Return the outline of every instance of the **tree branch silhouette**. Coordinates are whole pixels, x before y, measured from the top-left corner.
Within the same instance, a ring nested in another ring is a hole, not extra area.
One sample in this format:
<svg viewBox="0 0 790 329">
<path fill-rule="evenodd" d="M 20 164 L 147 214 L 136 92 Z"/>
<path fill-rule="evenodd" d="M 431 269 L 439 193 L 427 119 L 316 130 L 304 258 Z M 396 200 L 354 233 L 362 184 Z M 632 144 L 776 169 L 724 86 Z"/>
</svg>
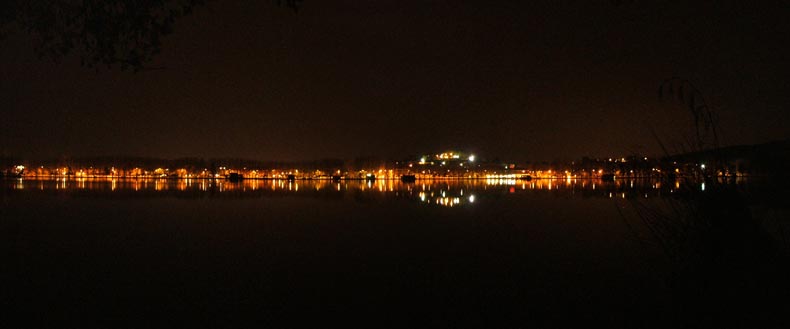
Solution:
<svg viewBox="0 0 790 329">
<path fill-rule="evenodd" d="M 205 4 L 208 0 L 5 0 L 0 3 L 0 37 L 6 34 L 12 24 L 36 38 L 36 52 L 41 59 L 48 59 L 56 62 L 73 53 L 79 54 L 82 67 L 93 68 L 102 65 L 109 67 L 117 66 L 124 70 L 141 71 L 162 49 L 161 38 L 173 32 L 174 23 L 180 18 L 190 14 L 197 7 Z M 273 0 L 278 5 L 297 10 L 302 0 Z"/>
</svg>

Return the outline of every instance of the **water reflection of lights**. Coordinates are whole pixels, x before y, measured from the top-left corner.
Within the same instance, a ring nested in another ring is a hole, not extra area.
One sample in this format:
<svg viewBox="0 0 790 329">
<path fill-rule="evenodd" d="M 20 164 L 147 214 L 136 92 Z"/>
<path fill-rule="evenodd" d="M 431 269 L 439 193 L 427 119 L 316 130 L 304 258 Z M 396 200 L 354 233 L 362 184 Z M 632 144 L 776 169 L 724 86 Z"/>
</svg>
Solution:
<svg viewBox="0 0 790 329">
<path fill-rule="evenodd" d="M 20 179 L 6 180 L 8 188 L 18 190 L 28 189 L 41 190 L 102 190 L 110 192 L 134 191 L 139 192 L 149 191 L 164 192 L 172 191 L 195 192 L 246 193 L 257 191 L 269 193 L 284 192 L 303 195 L 312 193 L 316 195 L 342 194 L 355 191 L 362 192 L 363 198 L 379 199 L 392 195 L 401 199 L 406 198 L 425 204 L 448 206 L 455 206 L 479 202 L 480 193 L 511 194 L 528 194 L 532 191 L 546 191 L 557 195 L 578 194 L 584 197 L 591 196 L 619 198 L 648 198 L 693 190 L 708 192 L 711 188 L 711 184 L 681 180 L 666 182 L 643 180 L 617 180 L 613 182 L 579 179 L 536 179 L 530 180 L 497 178 L 463 181 L 423 181 L 418 184 L 383 179 L 374 181 L 348 180 L 339 182 L 327 180 L 290 180 L 285 179 L 263 180 L 246 179 L 240 182 L 233 182 L 222 179 L 205 179 L 197 178 L 175 179 L 161 178 L 139 179 L 79 177 L 59 178 L 51 180 L 38 180 Z"/>
<path fill-rule="evenodd" d="M 447 190 L 440 190 L 439 193 L 420 191 L 418 195 L 420 202 L 430 205 L 437 205 L 441 206 L 450 207 L 458 206 L 466 202 L 470 203 L 474 203 L 475 199 L 474 195 L 469 195 L 468 197 L 464 198 L 460 189 L 458 196 L 452 196 L 453 191 Z"/>
<path fill-rule="evenodd" d="M 487 178 L 485 181 L 486 185 L 490 185 L 494 186 L 499 185 L 515 185 L 516 183 L 516 179 L 492 178 Z"/>
<path fill-rule="evenodd" d="M 436 204 L 442 205 L 443 206 L 447 206 L 451 207 L 460 204 L 460 198 L 457 197 L 453 198 L 443 197 L 436 200 Z"/>
</svg>

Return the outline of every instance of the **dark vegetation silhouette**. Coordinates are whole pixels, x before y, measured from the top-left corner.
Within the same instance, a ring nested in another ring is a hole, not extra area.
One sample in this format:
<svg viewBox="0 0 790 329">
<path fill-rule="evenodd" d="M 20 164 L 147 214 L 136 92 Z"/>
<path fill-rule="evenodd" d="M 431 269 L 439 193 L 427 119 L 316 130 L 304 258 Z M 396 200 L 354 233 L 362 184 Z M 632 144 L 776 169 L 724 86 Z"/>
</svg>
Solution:
<svg viewBox="0 0 790 329">
<path fill-rule="evenodd" d="M 145 66 L 162 50 L 161 38 L 172 32 L 176 21 L 180 18 L 193 12 L 196 7 L 204 4 L 209 0 L 5 0 L 0 2 L 0 39 L 10 31 L 11 26 L 28 33 L 36 40 L 36 51 L 40 58 L 58 62 L 66 56 L 73 53 L 79 54 L 83 66 L 91 68 L 101 65 L 136 71 L 150 68 Z M 296 10 L 302 0 L 274 0 L 276 4 Z"/>
<path fill-rule="evenodd" d="M 692 118 L 691 135 L 680 141 L 675 141 L 675 146 L 680 147 L 680 151 L 684 153 L 692 151 L 700 152 L 710 149 L 718 149 L 720 145 L 717 129 L 717 119 L 712 108 L 708 104 L 703 94 L 692 82 L 687 79 L 676 77 L 672 77 L 662 82 L 659 88 L 659 100 L 673 102 L 677 103 L 687 109 Z M 666 146 L 657 138 L 665 154 L 669 155 Z"/>
<path fill-rule="evenodd" d="M 659 135 L 654 135 L 665 152 L 665 159 L 674 159 L 668 148 L 685 153 L 686 157 L 698 157 L 694 176 L 679 178 L 670 173 L 664 175 L 666 184 L 673 184 L 676 179 L 685 180 L 681 188 L 675 191 L 675 197 L 661 198 L 658 204 L 635 198 L 626 200 L 646 229 L 648 237 L 642 238 L 635 227 L 623 216 L 632 232 L 643 242 L 645 247 L 658 249 L 665 257 L 669 266 L 669 274 L 666 283 L 672 295 L 675 320 L 680 327 L 745 327 L 749 328 L 786 327 L 788 320 L 790 286 L 786 280 L 790 273 L 790 261 L 788 245 L 781 223 L 774 225 L 752 215 L 753 199 L 729 178 L 717 176 L 714 170 L 723 166 L 714 111 L 706 102 L 701 92 L 689 80 L 678 78 L 664 80 L 659 89 L 659 99 L 685 107 L 692 118 L 690 130 L 681 140 L 673 140 L 670 146 Z M 778 227 L 778 232 L 771 233 L 769 227 Z"/>
</svg>

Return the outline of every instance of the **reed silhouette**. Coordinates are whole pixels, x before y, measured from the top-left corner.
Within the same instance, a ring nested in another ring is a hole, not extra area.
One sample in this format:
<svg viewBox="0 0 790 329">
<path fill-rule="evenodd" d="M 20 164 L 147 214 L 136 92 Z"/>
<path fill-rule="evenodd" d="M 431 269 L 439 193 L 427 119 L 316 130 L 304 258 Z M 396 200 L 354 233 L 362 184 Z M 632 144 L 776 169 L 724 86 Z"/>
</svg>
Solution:
<svg viewBox="0 0 790 329">
<path fill-rule="evenodd" d="M 766 221 L 753 215 L 749 195 L 726 177 L 717 177 L 715 170 L 726 165 L 724 157 L 714 156 L 713 161 L 696 167 L 693 174 L 685 177 L 677 177 L 670 172 L 663 177 L 670 183 L 676 180 L 684 181 L 672 198 L 660 198 L 660 203 L 649 203 L 638 198 L 624 200 L 634 211 L 648 234 L 645 238 L 621 211 L 626 223 L 646 248 L 657 248 L 665 257 L 670 272 L 665 281 L 672 295 L 675 326 L 688 328 L 715 327 L 763 328 L 784 327 L 788 325 L 787 312 L 790 306 L 786 296 L 790 295 L 790 287 L 786 279 L 790 273 L 790 259 L 786 242 L 780 225 L 780 238 L 771 235 L 766 228 Z M 707 105 L 698 88 L 686 79 L 672 78 L 662 82 L 659 93 L 660 98 L 686 107 L 692 118 L 691 132 L 687 134 L 684 144 L 671 146 L 699 155 L 711 152 L 715 155 L 720 148 L 713 109 Z M 664 150 L 666 158 L 671 158 L 667 144 L 656 134 L 656 138 Z"/>
</svg>

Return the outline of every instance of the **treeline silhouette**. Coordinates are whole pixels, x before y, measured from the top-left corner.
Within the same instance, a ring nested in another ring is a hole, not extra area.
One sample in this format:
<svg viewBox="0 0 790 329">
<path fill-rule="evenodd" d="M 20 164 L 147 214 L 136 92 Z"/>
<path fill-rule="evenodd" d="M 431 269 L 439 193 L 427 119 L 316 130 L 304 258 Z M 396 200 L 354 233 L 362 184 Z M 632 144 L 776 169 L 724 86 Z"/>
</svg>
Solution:
<svg viewBox="0 0 790 329">
<path fill-rule="evenodd" d="M 691 152 L 670 156 L 664 159 L 681 163 L 686 163 L 694 161 L 708 163 L 715 163 L 719 162 L 729 166 L 737 166 L 740 171 L 747 172 L 753 175 L 760 175 L 778 177 L 789 177 L 788 164 L 790 164 L 790 140 L 782 140 L 765 143 L 750 145 L 741 145 L 724 147 L 702 151 Z"/>
</svg>

